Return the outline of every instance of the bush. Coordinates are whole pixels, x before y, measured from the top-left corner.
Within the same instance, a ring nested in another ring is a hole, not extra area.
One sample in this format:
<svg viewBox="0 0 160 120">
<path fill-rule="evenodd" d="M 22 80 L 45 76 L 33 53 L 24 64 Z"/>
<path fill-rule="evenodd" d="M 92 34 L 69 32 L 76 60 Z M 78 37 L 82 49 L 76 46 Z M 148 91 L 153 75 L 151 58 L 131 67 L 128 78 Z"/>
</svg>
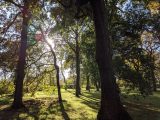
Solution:
<svg viewBox="0 0 160 120">
<path fill-rule="evenodd" d="M 0 95 L 7 94 L 13 94 L 14 89 L 14 85 L 12 81 L 5 80 L 1 80 L 0 83 Z"/>
</svg>

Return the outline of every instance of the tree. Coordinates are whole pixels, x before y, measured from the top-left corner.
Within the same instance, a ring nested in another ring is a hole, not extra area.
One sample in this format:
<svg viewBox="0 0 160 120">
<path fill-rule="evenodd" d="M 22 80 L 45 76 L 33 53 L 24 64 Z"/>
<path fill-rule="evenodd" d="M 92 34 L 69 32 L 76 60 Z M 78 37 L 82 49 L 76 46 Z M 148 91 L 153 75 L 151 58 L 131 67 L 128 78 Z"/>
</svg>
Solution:
<svg viewBox="0 0 160 120">
<path fill-rule="evenodd" d="M 60 85 L 59 72 L 59 67 L 57 63 L 57 58 L 55 53 L 51 45 L 46 39 L 44 34 L 44 30 L 43 32 L 41 25 L 40 28 L 43 38 L 44 42 L 48 45 L 51 51 L 54 61 L 54 67 L 56 70 L 56 78 L 57 82 L 56 80 L 57 84 L 58 96 L 59 103 L 63 103 L 62 102 L 61 90 Z"/>
<path fill-rule="evenodd" d="M 76 95 L 78 98 L 80 94 L 81 96 L 81 89 L 80 82 L 81 84 L 80 75 L 80 50 L 81 36 L 81 32 L 83 32 L 84 26 L 84 20 L 78 20 L 74 19 L 72 15 L 68 16 L 66 15 L 63 16 L 64 12 L 63 14 L 62 12 L 62 15 L 60 15 L 64 17 L 60 18 L 63 20 L 61 22 L 57 21 L 57 25 L 56 26 L 54 29 L 57 29 L 57 33 L 59 33 L 62 37 L 63 39 L 62 40 L 67 44 L 74 54 L 76 56 L 72 57 L 75 58 L 76 75 L 75 85 L 76 91 Z"/>
<path fill-rule="evenodd" d="M 105 15 L 105 11 L 106 11 L 104 0 L 92 0 L 94 1 L 90 1 L 93 11 L 95 28 L 96 34 L 96 58 L 100 74 L 101 82 L 101 104 L 100 109 L 98 113 L 97 119 L 100 120 L 124 120 L 131 120 L 131 118 L 124 108 L 121 103 L 120 98 L 117 91 L 115 77 L 114 79 L 112 67 L 111 49 L 111 45 L 109 36 L 108 25 L 108 19 Z M 79 6 L 84 4 L 82 3 L 85 1 L 78 0 Z"/>
<path fill-rule="evenodd" d="M 25 75 L 25 68 L 26 62 L 25 57 L 26 59 L 27 40 L 28 39 L 27 36 L 29 23 L 31 16 L 31 12 L 33 11 L 29 11 L 30 8 L 34 9 L 35 5 L 36 7 L 38 2 L 37 0 L 32 1 L 28 1 L 26 0 L 22 1 L 23 5 L 19 5 L 21 4 L 15 2 L 11 0 L 4 0 L 4 1 L 14 5 L 16 7 L 20 10 L 13 20 L 7 27 L 3 32 L 5 32 L 10 28 L 8 27 L 12 26 L 16 19 L 21 13 L 22 15 L 22 23 L 21 36 L 21 40 L 19 53 L 17 66 L 16 70 L 15 87 L 14 100 L 12 106 L 12 107 L 16 109 L 20 108 L 24 106 L 22 101 L 23 91 L 23 82 Z M 16 30 L 18 29 L 15 29 L 16 33 L 17 32 Z"/>
<path fill-rule="evenodd" d="M 29 2 L 25 0 L 24 1 L 24 6 L 22 12 L 23 10 L 22 14 L 23 20 L 22 24 L 21 39 L 21 43 L 20 47 L 19 58 L 16 71 L 15 86 L 14 100 L 12 106 L 12 107 L 16 109 L 23 107 L 24 107 L 22 100 L 23 92 L 23 81 L 25 74 L 25 63 L 26 65 L 25 59 L 26 55 L 27 43 L 27 36 L 28 26 L 30 18 L 29 11 Z"/>
</svg>

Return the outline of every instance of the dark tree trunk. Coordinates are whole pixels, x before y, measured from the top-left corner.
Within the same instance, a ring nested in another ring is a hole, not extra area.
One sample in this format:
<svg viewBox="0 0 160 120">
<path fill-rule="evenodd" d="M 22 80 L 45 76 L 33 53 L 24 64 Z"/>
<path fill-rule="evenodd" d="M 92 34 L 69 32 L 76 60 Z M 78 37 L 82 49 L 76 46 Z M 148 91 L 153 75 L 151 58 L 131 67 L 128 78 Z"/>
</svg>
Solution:
<svg viewBox="0 0 160 120">
<path fill-rule="evenodd" d="M 59 77 L 59 66 L 56 64 L 54 64 L 56 71 L 56 77 L 57 83 L 58 95 L 58 99 L 61 104 L 62 102 L 61 90 L 60 86 Z"/>
<path fill-rule="evenodd" d="M 26 12 L 22 12 L 23 19 L 22 26 L 21 37 L 21 41 L 19 53 L 19 58 L 16 70 L 15 86 L 14 100 L 12 106 L 12 108 L 17 109 L 24 107 L 22 100 L 23 92 L 23 82 L 25 75 L 25 68 L 26 62 L 25 60 L 26 56 L 27 42 L 27 38 L 28 28 L 29 18 L 28 14 L 25 13 L 28 13 L 28 5 L 27 1 L 25 1 L 23 9 L 23 11 L 27 11 Z"/>
<path fill-rule="evenodd" d="M 61 91 L 60 85 L 59 72 L 59 66 L 57 64 L 57 60 L 56 55 L 51 45 L 46 41 L 48 45 L 50 48 L 51 52 L 53 56 L 54 62 L 54 66 L 56 70 L 56 80 L 58 93 L 58 99 L 61 104 L 62 100 Z"/>
<path fill-rule="evenodd" d="M 99 91 L 99 87 L 97 81 L 95 81 L 95 86 L 97 91 Z"/>
<path fill-rule="evenodd" d="M 86 86 L 86 91 L 87 89 L 90 93 L 90 84 L 89 75 L 86 76 L 87 81 Z"/>
<path fill-rule="evenodd" d="M 80 97 L 78 96 L 81 95 L 80 81 L 80 52 L 79 54 L 80 50 L 78 40 L 78 33 L 75 33 L 76 37 L 75 36 L 76 44 L 76 54 L 75 52 L 76 56 L 76 97 Z"/>
<path fill-rule="evenodd" d="M 122 105 L 120 99 L 119 95 L 116 89 L 116 82 L 113 76 L 112 66 L 111 49 L 111 45 L 108 32 L 108 21 L 107 23 L 108 18 L 106 18 L 105 13 L 106 12 L 104 0 L 91 0 L 91 4 L 93 11 L 94 16 L 94 20 L 96 35 L 96 59 L 97 61 L 100 74 L 101 82 L 101 102 L 100 109 L 98 113 L 97 118 L 99 120 L 132 120 L 132 119 Z"/>
</svg>

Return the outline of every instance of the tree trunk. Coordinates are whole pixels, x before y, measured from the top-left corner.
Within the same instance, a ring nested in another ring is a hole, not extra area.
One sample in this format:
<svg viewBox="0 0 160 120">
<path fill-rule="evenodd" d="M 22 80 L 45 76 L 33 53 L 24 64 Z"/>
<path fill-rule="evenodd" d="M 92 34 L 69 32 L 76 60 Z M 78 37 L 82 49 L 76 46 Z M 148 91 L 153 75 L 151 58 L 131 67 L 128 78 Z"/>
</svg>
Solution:
<svg viewBox="0 0 160 120">
<path fill-rule="evenodd" d="M 59 103 L 62 103 L 61 88 L 60 88 L 59 75 L 59 66 L 56 64 L 54 64 L 56 71 L 56 76 L 57 82 L 58 96 Z"/>
<path fill-rule="evenodd" d="M 42 28 L 40 27 L 43 38 L 46 43 L 50 49 L 54 60 L 54 66 L 56 70 L 56 79 L 57 81 L 56 82 L 57 84 L 58 96 L 59 103 L 62 103 L 61 88 L 60 85 L 59 72 L 59 66 L 57 64 L 57 58 L 55 53 L 54 50 L 50 44 L 46 39 L 43 32 Z"/>
<path fill-rule="evenodd" d="M 152 84 L 153 88 L 153 91 L 157 91 L 156 80 L 154 71 L 154 67 L 152 65 L 151 70 L 151 74 L 152 82 L 153 86 Z"/>
<path fill-rule="evenodd" d="M 79 47 L 78 38 L 78 33 L 76 33 L 76 38 L 75 36 L 76 44 L 76 76 L 77 74 L 76 79 L 76 97 L 80 97 L 78 96 L 81 95 L 80 81 L 80 55 L 79 51 L 80 51 Z"/>
<path fill-rule="evenodd" d="M 156 81 L 155 74 L 155 70 L 154 72 L 155 68 L 155 62 L 154 64 L 155 60 L 155 59 L 152 55 L 151 53 L 150 55 L 151 63 L 150 70 L 151 68 L 151 73 L 152 85 L 153 91 L 157 91 Z"/>
<path fill-rule="evenodd" d="M 101 81 L 100 80 L 96 81 L 98 82 L 98 87 L 101 88 Z"/>
<path fill-rule="evenodd" d="M 101 102 L 100 109 L 98 113 L 97 118 L 99 120 L 132 120 L 132 119 L 122 105 L 120 99 L 119 95 L 116 89 L 116 82 L 113 75 L 112 64 L 111 52 L 111 48 L 108 29 L 108 18 L 106 18 L 105 13 L 106 12 L 104 0 L 91 0 L 91 3 L 90 1 L 93 10 L 94 20 L 96 35 L 96 59 L 97 61 L 100 74 L 101 82 Z"/>
<path fill-rule="evenodd" d="M 67 90 L 67 84 L 65 76 L 63 72 L 62 61 L 60 62 L 61 64 L 61 72 L 64 82 L 65 86 L 65 90 Z"/>
<path fill-rule="evenodd" d="M 97 81 L 95 81 L 95 86 L 97 91 L 99 91 L 99 87 Z"/>
<path fill-rule="evenodd" d="M 86 76 L 87 81 L 86 86 L 86 91 L 87 89 L 90 93 L 90 86 L 89 75 Z"/>
<path fill-rule="evenodd" d="M 16 70 L 15 86 L 14 100 L 12 106 L 12 108 L 17 109 L 24 107 L 22 100 L 23 92 L 23 82 L 25 75 L 25 67 L 26 63 L 25 59 L 26 57 L 27 41 L 28 26 L 29 20 L 30 19 L 27 13 L 28 13 L 28 5 L 27 1 L 25 1 L 23 9 L 23 11 L 27 11 L 26 12 L 22 12 L 23 19 L 22 26 L 21 37 L 21 41 L 19 53 L 19 58 Z"/>
<path fill-rule="evenodd" d="M 56 70 L 56 79 L 58 94 L 58 98 L 60 104 L 62 101 L 61 90 L 60 85 L 59 72 L 59 66 L 57 64 L 57 60 L 56 55 L 51 45 L 45 40 L 50 49 L 53 56 L 54 62 L 54 66 Z"/>
</svg>

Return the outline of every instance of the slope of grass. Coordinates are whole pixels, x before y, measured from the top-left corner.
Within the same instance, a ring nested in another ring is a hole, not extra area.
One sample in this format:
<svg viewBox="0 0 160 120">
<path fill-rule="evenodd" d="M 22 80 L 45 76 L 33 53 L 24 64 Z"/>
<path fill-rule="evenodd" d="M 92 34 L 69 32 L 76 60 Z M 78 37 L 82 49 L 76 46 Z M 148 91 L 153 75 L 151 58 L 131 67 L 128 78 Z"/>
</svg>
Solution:
<svg viewBox="0 0 160 120">
<path fill-rule="evenodd" d="M 70 120 L 68 119 L 75 120 L 94 120 L 96 119 L 97 111 L 98 113 L 99 103 L 100 93 L 93 90 L 90 93 L 86 91 L 83 91 L 83 95 L 79 98 L 75 97 L 74 92 L 74 90 L 62 90 L 63 101 L 63 105 L 59 105 L 57 101 L 57 94 L 49 94 L 46 92 L 37 92 L 34 97 L 30 97 L 29 93 L 24 96 L 24 103 L 26 107 L 25 109 L 21 109 L 17 111 L 13 110 L 11 110 L 9 106 L 10 106 L 13 100 L 11 97 L 5 96 L 1 97 L 0 100 L 0 120 L 65 120 Z M 122 100 L 128 112 L 130 113 L 134 120 L 160 120 L 160 92 L 157 92 L 151 96 L 144 98 L 136 94 L 122 95 Z"/>
</svg>

